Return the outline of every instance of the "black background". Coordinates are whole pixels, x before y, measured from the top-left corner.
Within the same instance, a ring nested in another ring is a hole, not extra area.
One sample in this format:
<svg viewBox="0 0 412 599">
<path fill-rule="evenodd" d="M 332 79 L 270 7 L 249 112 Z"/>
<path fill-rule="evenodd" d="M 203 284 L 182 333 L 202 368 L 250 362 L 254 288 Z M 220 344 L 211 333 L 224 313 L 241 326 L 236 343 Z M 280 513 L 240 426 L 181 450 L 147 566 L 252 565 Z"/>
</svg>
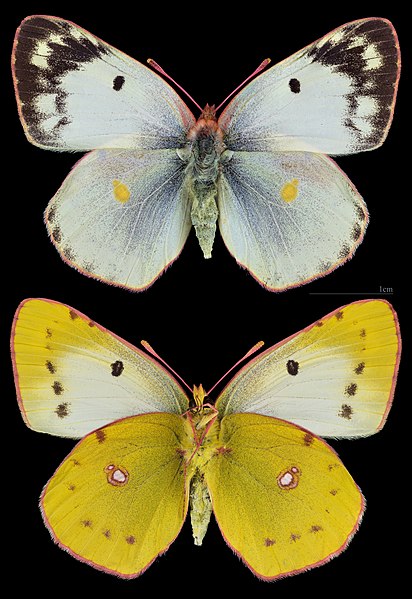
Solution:
<svg viewBox="0 0 412 599">
<path fill-rule="evenodd" d="M 8 576 L 11 572 L 16 588 L 53 594 L 59 589 L 73 594 L 82 591 L 140 596 L 167 588 L 168 593 L 212 593 L 218 596 L 240 589 L 261 597 L 276 593 L 313 592 L 329 598 L 335 592 L 376 591 L 402 577 L 401 565 L 404 537 L 404 484 L 410 468 L 404 453 L 408 446 L 404 431 L 406 395 L 402 390 L 402 370 L 394 403 L 385 428 L 377 435 L 361 440 L 331 442 L 365 495 L 368 505 L 361 529 L 345 552 L 328 564 L 301 575 L 271 583 L 259 582 L 227 547 L 213 521 L 201 548 L 193 546 L 188 522 L 165 556 L 159 558 L 140 578 L 130 581 L 118 580 L 77 561 L 55 546 L 42 522 L 37 503 L 43 485 L 74 445 L 73 441 L 36 433 L 24 426 L 15 399 L 8 345 L 10 327 L 17 304 L 26 297 L 44 297 L 70 304 L 135 345 L 146 338 L 189 384 L 202 382 L 207 389 L 256 342 L 262 338 L 268 347 L 344 304 L 380 293 L 380 287 L 393 288 L 393 295 L 385 295 L 398 312 L 405 339 L 407 303 L 406 290 L 408 272 L 401 228 L 410 199 L 408 187 L 409 172 L 402 168 L 401 130 L 405 128 L 407 75 L 405 65 L 393 124 L 388 139 L 379 150 L 336 159 L 366 200 L 370 213 L 370 223 L 364 240 L 353 259 L 327 277 L 281 295 L 268 292 L 235 263 L 217 234 L 212 260 L 204 261 L 193 231 L 180 257 L 152 287 L 139 295 L 86 278 L 63 263 L 47 236 L 42 212 L 80 155 L 52 153 L 36 148 L 27 142 L 17 116 L 9 65 L 14 32 L 22 19 L 33 12 L 33 4 L 27 12 L 3 14 L 1 29 L 3 80 L 3 149 L 7 164 L 3 174 L 3 205 L 9 213 L 3 222 L 3 263 L 8 273 L 3 281 L 1 323 L 3 405 L 7 407 L 2 426 L 7 439 L 2 460 L 5 540 L 2 547 L 9 553 Z M 136 6 L 135 18 L 115 5 L 98 13 L 70 12 L 37 4 L 35 11 L 69 19 L 142 62 L 151 56 L 202 104 L 218 103 L 269 55 L 274 64 L 345 22 L 372 15 L 360 12 L 302 13 L 296 9 L 264 9 L 256 4 L 224 16 L 215 5 L 166 12 L 160 5 Z M 408 46 L 404 15 L 389 12 L 383 15 L 391 20 L 397 29 L 405 63 Z"/>
</svg>

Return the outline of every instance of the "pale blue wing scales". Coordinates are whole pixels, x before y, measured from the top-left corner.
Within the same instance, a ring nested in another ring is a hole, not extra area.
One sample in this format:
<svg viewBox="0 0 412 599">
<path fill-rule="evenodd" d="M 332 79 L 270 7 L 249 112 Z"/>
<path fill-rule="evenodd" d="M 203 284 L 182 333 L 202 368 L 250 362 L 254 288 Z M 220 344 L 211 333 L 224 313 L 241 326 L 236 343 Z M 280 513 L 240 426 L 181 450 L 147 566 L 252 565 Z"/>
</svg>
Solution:
<svg viewBox="0 0 412 599">
<path fill-rule="evenodd" d="M 160 77 L 142 64 L 99 39 L 71 22 L 56 17 L 35 16 L 24 19 L 16 34 L 12 62 L 14 81 L 20 116 L 28 139 L 34 144 L 48 149 L 63 150 L 88 150 L 98 148 L 131 148 L 152 149 L 181 147 L 185 140 L 185 134 L 195 121 L 193 115 L 175 91 Z"/>
<path fill-rule="evenodd" d="M 186 194 L 184 165 L 174 150 L 160 150 L 148 152 L 125 150 L 96 150 L 83 158 L 73 169 L 49 204 L 45 217 L 49 233 L 63 259 L 85 274 L 112 284 L 138 290 L 148 287 L 180 253 L 190 231 L 190 208 Z"/>
<path fill-rule="evenodd" d="M 300 285 L 330 272 L 350 258 L 362 240 L 368 219 L 366 207 L 361 197 L 349 180 L 331 159 L 320 154 L 297 152 L 267 153 L 235 152 L 230 161 L 225 164 L 219 183 L 219 227 L 226 246 L 239 264 L 245 267 L 266 288 L 277 291 Z"/>
<path fill-rule="evenodd" d="M 398 40 L 392 24 L 385 19 L 371 18 L 352 22 L 342 26 L 262 74 L 245 87 L 230 103 L 220 117 L 219 124 L 225 133 L 225 143 L 230 150 L 263 151 L 299 150 L 319 152 L 329 154 L 347 154 L 376 148 L 384 141 L 391 123 L 400 71 L 400 57 Z"/>
</svg>

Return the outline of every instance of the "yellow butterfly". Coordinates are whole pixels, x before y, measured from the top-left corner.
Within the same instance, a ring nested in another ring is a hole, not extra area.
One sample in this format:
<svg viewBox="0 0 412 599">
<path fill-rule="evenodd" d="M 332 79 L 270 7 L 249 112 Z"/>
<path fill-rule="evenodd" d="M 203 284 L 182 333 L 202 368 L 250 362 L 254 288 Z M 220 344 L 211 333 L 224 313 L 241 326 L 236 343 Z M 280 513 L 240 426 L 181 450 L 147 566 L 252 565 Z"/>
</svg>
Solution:
<svg viewBox="0 0 412 599">
<path fill-rule="evenodd" d="M 365 508 L 364 497 L 333 449 L 317 436 L 348 438 L 372 435 L 384 425 L 393 397 L 401 350 L 398 321 L 392 306 L 383 300 L 365 300 L 344 306 L 252 359 L 232 379 L 212 406 L 202 386 L 194 387 L 192 404 L 178 381 L 154 358 L 124 341 L 79 312 L 61 303 L 40 299 L 25 300 L 16 312 L 12 333 L 12 354 L 19 404 L 27 425 L 35 430 L 73 438 L 84 437 L 55 472 L 41 495 L 42 516 L 55 541 L 77 558 L 101 570 L 127 579 L 140 575 L 158 555 L 164 553 L 180 531 L 190 504 L 194 543 L 200 545 L 206 533 L 212 509 L 226 542 L 258 577 L 268 581 L 319 566 L 343 551 L 356 531 Z M 144 348 L 157 355 L 146 342 Z M 262 345 L 257 344 L 245 357 Z"/>
</svg>

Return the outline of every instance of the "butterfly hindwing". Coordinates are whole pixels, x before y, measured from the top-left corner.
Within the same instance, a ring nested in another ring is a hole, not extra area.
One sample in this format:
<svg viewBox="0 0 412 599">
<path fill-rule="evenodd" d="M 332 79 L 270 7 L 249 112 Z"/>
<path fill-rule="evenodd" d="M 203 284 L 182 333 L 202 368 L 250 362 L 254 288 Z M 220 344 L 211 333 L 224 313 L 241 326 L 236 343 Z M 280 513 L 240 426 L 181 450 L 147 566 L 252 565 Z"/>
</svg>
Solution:
<svg viewBox="0 0 412 599">
<path fill-rule="evenodd" d="M 186 423 L 180 415 L 163 414 L 147 414 L 124 419 L 89 434 L 78 444 L 61 465 L 46 486 L 41 499 L 41 508 L 45 522 L 56 542 L 77 558 L 107 572 L 126 578 L 138 576 L 150 565 L 157 555 L 164 552 L 177 536 L 184 521 L 188 505 L 183 459 L 185 443 L 188 433 Z"/>
<path fill-rule="evenodd" d="M 221 447 L 205 467 L 205 479 L 211 495 L 214 513 L 225 540 L 258 577 L 272 579 L 293 574 L 320 565 L 342 551 L 355 533 L 364 509 L 364 501 L 359 489 L 333 450 L 324 442 L 305 430 L 284 421 L 254 414 L 233 414 L 222 418 L 219 440 Z"/>
<path fill-rule="evenodd" d="M 362 240 L 368 221 L 367 209 L 360 195 L 344 174 L 331 159 L 326 156 L 305 152 L 236 152 L 224 166 L 219 184 L 219 227 L 225 243 L 233 256 L 243 266 L 266 288 L 277 291 L 304 284 L 333 270 L 350 258 Z"/>
<path fill-rule="evenodd" d="M 45 217 L 49 234 L 64 260 L 85 274 L 112 284 L 135 290 L 141 290 L 149 286 L 180 253 L 191 228 L 190 207 L 185 188 L 185 178 L 184 165 L 174 150 L 160 150 L 149 152 L 126 150 L 97 150 L 87 155 L 75 166 L 49 204 Z"/>
<path fill-rule="evenodd" d="M 377 18 L 368 18 L 345 24 L 257 77 L 232 100 L 220 117 L 219 124 L 226 134 L 226 144 L 229 149 L 241 151 L 284 151 L 293 150 L 319 152 L 333 155 L 352 153 L 375 148 L 383 143 L 391 123 L 400 70 L 400 56 L 398 40 L 392 24 L 388 20 Z"/>
<path fill-rule="evenodd" d="M 12 58 L 13 76 L 20 116 L 28 139 L 34 144 L 44 148 L 60 150 L 85 150 L 99 148 L 136 148 L 145 149 L 176 148 L 184 143 L 186 131 L 194 124 L 193 115 L 176 93 L 164 80 L 151 70 L 71 22 L 59 18 L 46 16 L 32 16 L 23 21 L 16 34 Z"/>
<path fill-rule="evenodd" d="M 61 436 L 78 438 L 112 421 L 131 415 L 150 412 L 167 412 L 180 414 L 188 408 L 188 400 L 180 386 L 164 368 L 144 353 L 102 327 L 81 313 L 63 304 L 49 300 L 31 299 L 23 302 L 16 313 L 11 340 L 13 364 L 20 407 L 26 422 L 32 429 Z"/>
<path fill-rule="evenodd" d="M 326 437 L 356 437 L 370 435 L 382 428 L 392 402 L 401 352 L 401 341 L 397 317 L 391 305 L 382 300 L 362 300 L 338 309 L 296 334 L 267 350 L 243 367 L 227 386 L 217 400 L 216 406 L 222 415 L 240 412 L 251 412 L 281 418 L 304 427 L 318 435 Z"/>
</svg>

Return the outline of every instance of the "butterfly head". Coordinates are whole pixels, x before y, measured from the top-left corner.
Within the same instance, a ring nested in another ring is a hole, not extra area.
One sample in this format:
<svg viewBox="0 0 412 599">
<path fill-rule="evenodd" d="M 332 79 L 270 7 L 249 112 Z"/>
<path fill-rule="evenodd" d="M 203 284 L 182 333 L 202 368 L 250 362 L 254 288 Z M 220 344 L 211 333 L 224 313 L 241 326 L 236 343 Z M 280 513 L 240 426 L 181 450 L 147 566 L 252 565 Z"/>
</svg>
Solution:
<svg viewBox="0 0 412 599">
<path fill-rule="evenodd" d="M 216 109 L 215 105 L 211 105 L 211 107 L 208 103 L 203 110 L 200 118 L 207 120 L 217 121 L 216 113 Z"/>
</svg>

